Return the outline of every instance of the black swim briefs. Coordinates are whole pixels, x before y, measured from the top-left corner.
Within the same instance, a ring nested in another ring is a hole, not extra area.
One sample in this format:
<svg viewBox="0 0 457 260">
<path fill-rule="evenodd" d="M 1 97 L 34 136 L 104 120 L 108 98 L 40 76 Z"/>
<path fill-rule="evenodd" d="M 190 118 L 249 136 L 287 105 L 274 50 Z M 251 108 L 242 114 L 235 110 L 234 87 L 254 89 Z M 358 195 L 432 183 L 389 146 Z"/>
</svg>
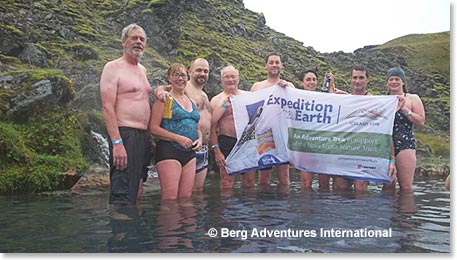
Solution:
<svg viewBox="0 0 457 260">
<path fill-rule="evenodd" d="M 225 158 L 227 158 L 237 141 L 238 140 L 234 137 L 229 136 L 225 135 L 219 135 L 218 138 L 219 147 Z"/>
</svg>

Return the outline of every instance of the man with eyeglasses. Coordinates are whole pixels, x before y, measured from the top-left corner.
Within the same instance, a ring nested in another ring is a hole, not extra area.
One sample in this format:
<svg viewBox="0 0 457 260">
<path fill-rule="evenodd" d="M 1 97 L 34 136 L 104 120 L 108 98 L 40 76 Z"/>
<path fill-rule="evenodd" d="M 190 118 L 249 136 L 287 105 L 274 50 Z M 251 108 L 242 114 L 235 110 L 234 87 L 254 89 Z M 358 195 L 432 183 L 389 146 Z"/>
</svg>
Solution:
<svg viewBox="0 0 457 260">
<path fill-rule="evenodd" d="M 240 83 L 239 71 L 234 67 L 230 65 L 225 67 L 221 71 L 221 82 L 224 88 L 222 92 L 215 96 L 211 100 L 211 107 L 213 111 L 211 127 L 211 134 L 210 143 L 215 155 L 215 161 L 220 170 L 220 187 L 223 192 L 228 191 L 233 188 L 235 177 L 228 174 L 225 168 L 226 164 L 225 159 L 230 153 L 237 141 L 235 125 L 231 103 L 229 97 L 239 95 L 250 92 L 238 89 L 239 81 Z M 256 184 L 254 179 L 255 171 L 250 171 L 241 175 L 242 183 L 242 187 L 252 187 Z"/>
<path fill-rule="evenodd" d="M 148 128 L 150 116 L 149 96 L 151 89 L 147 77 L 146 68 L 139 61 L 145 50 L 147 37 L 144 29 L 136 24 L 130 24 L 122 30 L 122 44 L 124 48 L 124 53 L 122 57 L 106 63 L 101 74 L 100 89 L 102 108 L 110 141 L 109 145 L 110 153 L 110 191 L 109 204 L 136 204 L 137 200 L 141 195 L 143 181 L 147 172 L 147 166 L 151 158 Z"/>
<path fill-rule="evenodd" d="M 207 60 L 202 58 L 197 58 L 191 65 L 188 71 L 189 75 L 185 92 L 196 104 L 200 114 L 199 128 L 202 132 L 203 142 L 203 146 L 201 151 L 197 153 L 197 167 L 193 191 L 202 191 L 206 177 L 208 168 L 208 146 L 211 128 L 211 108 L 208 96 L 203 90 L 204 86 L 208 80 L 209 76 L 209 64 Z M 166 102 L 170 96 L 169 90 L 172 88 L 168 85 L 162 85 L 157 88 L 154 93 L 157 99 L 163 102 Z"/>
</svg>

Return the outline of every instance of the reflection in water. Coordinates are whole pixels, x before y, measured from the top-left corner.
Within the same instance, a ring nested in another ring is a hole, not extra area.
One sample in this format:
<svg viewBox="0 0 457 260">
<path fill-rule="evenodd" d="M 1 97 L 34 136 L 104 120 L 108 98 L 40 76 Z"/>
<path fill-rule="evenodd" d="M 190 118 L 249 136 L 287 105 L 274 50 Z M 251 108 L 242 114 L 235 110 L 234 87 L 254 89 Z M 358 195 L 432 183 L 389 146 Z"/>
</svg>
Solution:
<svg viewBox="0 0 457 260">
<path fill-rule="evenodd" d="M 144 234 L 146 226 L 144 221 L 142 218 L 142 212 L 141 208 L 135 206 L 129 205 L 124 206 L 111 206 L 110 211 L 109 218 L 113 236 L 108 240 L 108 244 L 109 252 L 131 252 L 137 248 L 139 244 L 141 244 Z"/>
<path fill-rule="evenodd" d="M 416 202 L 415 201 L 414 194 L 411 192 L 400 192 L 398 198 L 398 205 L 399 211 L 400 213 L 412 215 L 417 212 Z"/>
<path fill-rule="evenodd" d="M 381 253 L 398 252 L 450 252 L 450 193 L 444 189 L 442 181 L 415 182 L 414 193 L 389 193 L 374 185 L 366 192 L 311 190 L 301 191 L 299 178 L 292 182 L 289 190 L 273 184 L 246 189 L 236 182 L 234 190 L 220 191 L 218 180 L 209 179 L 204 192 L 193 194 L 192 199 L 185 201 L 160 201 L 160 190 L 145 191 L 138 207 L 107 207 L 107 193 L 78 196 L 62 195 L 0 197 L 0 252 L 175 252 L 288 252 L 302 253 L 307 252 L 339 253 L 375 252 Z M 373 237 L 320 237 L 320 229 L 329 230 L 355 230 L 359 229 L 380 230 L 392 230 L 392 237 L 377 238 Z M 303 230 L 315 236 L 296 236 L 284 237 L 272 235 L 269 231 Z M 214 238 L 207 235 L 211 227 L 219 232 Z M 260 235 L 252 236 L 254 230 Z"/>
<path fill-rule="evenodd" d="M 396 202 L 396 206 L 398 209 L 398 215 L 397 220 L 393 222 L 395 223 L 401 227 L 411 229 L 420 224 L 415 221 L 413 216 L 414 216 L 417 211 L 417 207 L 415 201 L 414 194 L 411 192 L 399 192 L 398 198 L 397 198 Z"/>
<path fill-rule="evenodd" d="M 196 209 L 190 200 L 181 201 L 171 200 L 163 200 L 160 204 L 160 211 L 157 217 L 157 227 L 154 232 L 159 240 L 159 249 L 164 250 L 178 248 L 182 246 L 188 249 L 192 249 L 192 239 L 188 234 L 196 231 Z"/>
<path fill-rule="evenodd" d="M 399 238 L 398 243 L 401 247 L 395 252 L 413 252 L 418 253 L 441 252 L 450 252 L 450 215 L 450 194 L 440 187 L 442 183 L 432 182 L 416 182 L 416 185 L 422 186 L 422 188 L 414 187 L 415 193 L 399 193 L 396 202 L 397 214 L 392 221 L 395 227 L 398 227 L 399 233 Z"/>
</svg>

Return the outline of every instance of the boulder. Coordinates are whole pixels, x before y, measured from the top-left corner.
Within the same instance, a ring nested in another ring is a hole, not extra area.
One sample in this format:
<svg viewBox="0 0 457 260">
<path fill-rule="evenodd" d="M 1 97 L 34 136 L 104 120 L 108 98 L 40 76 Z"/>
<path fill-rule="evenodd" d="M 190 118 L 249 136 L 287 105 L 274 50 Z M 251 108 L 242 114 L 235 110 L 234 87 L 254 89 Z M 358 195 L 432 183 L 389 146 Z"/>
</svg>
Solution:
<svg viewBox="0 0 457 260">
<path fill-rule="evenodd" d="M 91 193 L 99 191 L 109 191 L 110 184 L 109 169 L 106 167 L 97 164 L 93 164 L 90 168 L 79 180 L 71 189 L 71 194 L 75 195 Z M 143 194 L 150 192 L 156 192 L 160 190 L 160 185 L 159 178 L 155 177 L 149 177 L 143 185 Z"/>
<path fill-rule="evenodd" d="M 63 76 L 57 76 L 51 79 L 46 79 L 40 80 L 34 83 L 28 88 L 20 91 L 17 95 L 10 99 L 7 107 L 9 108 L 6 113 L 6 115 L 16 122 L 27 122 L 28 118 L 37 114 L 41 114 L 45 111 L 56 109 L 56 107 L 64 105 L 71 101 L 74 97 L 73 88 L 68 79 Z M 20 75 L 15 76 L 13 81 L 17 84 L 23 84 L 23 82 L 31 76 L 29 75 L 20 74 Z"/>
<path fill-rule="evenodd" d="M 78 182 L 82 175 L 81 174 L 79 171 L 79 170 L 74 169 L 66 172 L 62 173 L 59 174 L 61 186 L 62 189 L 66 190 L 70 189 Z"/>
<path fill-rule="evenodd" d="M 71 193 L 76 194 L 86 193 L 96 191 L 101 191 L 108 190 L 110 184 L 109 173 L 109 169 L 105 167 L 98 165 L 92 165 L 90 168 L 79 180 L 71 189 Z"/>
<path fill-rule="evenodd" d="M 416 168 L 415 173 L 415 177 L 418 179 L 445 179 L 450 173 L 450 169 L 448 165 L 440 164 L 442 165 L 424 166 L 420 166 Z"/>
<path fill-rule="evenodd" d="M 19 53 L 18 57 L 22 62 L 40 67 L 47 67 L 49 66 L 47 60 L 46 54 L 39 50 L 34 44 L 30 43 L 26 43 L 24 48 L 20 54 Z"/>
</svg>

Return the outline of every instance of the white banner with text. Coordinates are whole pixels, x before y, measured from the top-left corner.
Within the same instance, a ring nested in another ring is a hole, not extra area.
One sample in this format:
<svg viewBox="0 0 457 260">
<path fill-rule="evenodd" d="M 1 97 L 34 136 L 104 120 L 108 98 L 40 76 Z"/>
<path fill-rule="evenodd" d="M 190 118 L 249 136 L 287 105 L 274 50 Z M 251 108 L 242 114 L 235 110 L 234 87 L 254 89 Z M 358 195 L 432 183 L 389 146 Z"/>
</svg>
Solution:
<svg viewBox="0 0 457 260">
<path fill-rule="evenodd" d="M 237 142 L 226 160 L 228 174 L 233 175 L 255 169 L 269 168 L 275 165 L 291 163 L 296 169 L 314 173 L 334 175 L 362 180 L 389 183 L 390 179 L 388 173 L 392 132 L 395 113 L 398 100 L 395 96 L 366 96 L 344 95 L 314 92 L 291 88 L 285 88 L 274 86 L 263 90 L 233 97 L 231 98 L 237 134 Z"/>
</svg>

